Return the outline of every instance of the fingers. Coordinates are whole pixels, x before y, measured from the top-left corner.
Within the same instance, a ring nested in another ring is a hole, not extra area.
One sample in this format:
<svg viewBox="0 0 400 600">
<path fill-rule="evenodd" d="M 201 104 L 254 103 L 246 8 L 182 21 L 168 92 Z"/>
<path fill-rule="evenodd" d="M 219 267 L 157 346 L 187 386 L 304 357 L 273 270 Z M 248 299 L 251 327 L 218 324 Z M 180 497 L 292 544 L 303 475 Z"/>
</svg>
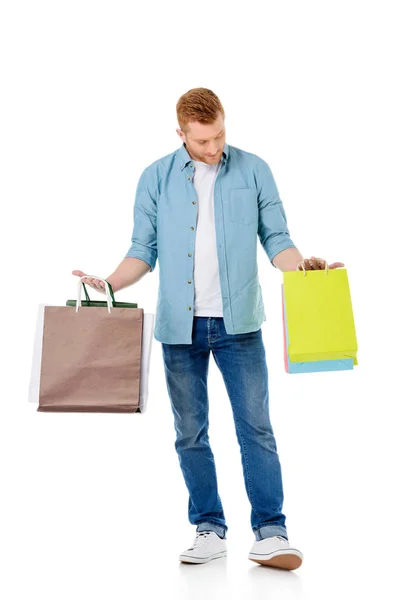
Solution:
<svg viewBox="0 0 400 600">
<path fill-rule="evenodd" d="M 94 278 L 89 277 L 85 277 L 81 280 L 86 284 L 86 283 L 93 288 L 102 291 L 104 291 L 105 287 L 105 285 L 101 280 Z"/>
<path fill-rule="evenodd" d="M 309 259 L 304 259 L 303 261 L 305 269 L 306 270 L 321 270 L 326 268 L 327 262 L 326 260 L 318 257 L 313 256 Z"/>
<path fill-rule="evenodd" d="M 83 271 L 77 270 L 75 270 L 71 273 L 82 278 L 82 282 L 96 290 L 101 291 L 105 291 L 105 286 L 104 282 L 96 278 L 90 277 L 86 275 Z"/>
<path fill-rule="evenodd" d="M 326 269 L 327 264 L 327 260 L 313 256 L 309 259 L 304 259 L 300 264 L 304 264 L 305 270 L 322 270 Z M 346 266 L 341 262 L 336 262 L 328 265 L 328 269 L 334 269 Z M 299 264 L 297 270 L 302 270 Z"/>
<path fill-rule="evenodd" d="M 325 267 L 325 261 L 322 259 L 313 256 L 309 259 L 304 259 L 305 269 L 308 270 L 317 270 L 324 269 Z"/>
<path fill-rule="evenodd" d="M 321 270 L 326 268 L 326 265 L 327 261 L 321 258 L 312 256 L 310 260 L 311 268 L 314 270 Z"/>
</svg>

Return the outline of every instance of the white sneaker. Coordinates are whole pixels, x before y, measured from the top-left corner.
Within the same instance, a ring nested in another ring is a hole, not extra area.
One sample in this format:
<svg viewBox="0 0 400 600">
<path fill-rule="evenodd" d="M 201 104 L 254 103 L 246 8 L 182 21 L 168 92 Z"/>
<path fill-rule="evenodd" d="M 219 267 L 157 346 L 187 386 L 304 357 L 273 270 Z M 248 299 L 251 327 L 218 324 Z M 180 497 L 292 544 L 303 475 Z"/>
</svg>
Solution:
<svg viewBox="0 0 400 600">
<path fill-rule="evenodd" d="M 254 542 L 248 557 L 251 560 L 267 566 L 276 567 L 289 570 L 294 570 L 301 566 L 303 558 L 303 554 L 298 549 L 291 547 L 288 541 L 282 536 L 274 536 Z"/>
<path fill-rule="evenodd" d="M 202 531 L 200 532 L 196 532 L 196 536 L 193 545 L 179 556 L 180 561 L 191 563 L 204 563 L 214 559 L 224 557 L 227 555 L 226 544 L 226 539 L 222 539 L 213 531 Z"/>
</svg>

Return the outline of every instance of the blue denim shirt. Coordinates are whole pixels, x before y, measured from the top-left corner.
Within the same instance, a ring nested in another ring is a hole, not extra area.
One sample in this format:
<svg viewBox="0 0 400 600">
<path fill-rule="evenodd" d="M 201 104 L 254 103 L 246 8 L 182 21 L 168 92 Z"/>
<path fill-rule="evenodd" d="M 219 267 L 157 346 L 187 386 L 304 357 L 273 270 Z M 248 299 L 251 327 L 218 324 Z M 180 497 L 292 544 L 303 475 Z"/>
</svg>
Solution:
<svg viewBox="0 0 400 600">
<path fill-rule="evenodd" d="M 266 319 L 257 266 L 257 238 L 271 261 L 277 253 L 295 245 L 290 238 L 285 212 L 271 171 L 267 163 L 256 155 L 225 143 L 220 167 L 214 185 L 214 214 L 224 323 L 227 334 L 237 334 L 258 330 Z M 148 263 L 153 271 L 159 258 L 159 286 L 154 331 L 155 340 L 170 344 L 192 344 L 194 293 L 194 256 L 198 203 L 197 194 L 193 184 L 195 168 L 184 142 L 179 149 L 157 160 L 145 168 L 139 179 L 133 210 L 133 229 L 131 245 L 125 257 L 136 257 Z"/>
</svg>

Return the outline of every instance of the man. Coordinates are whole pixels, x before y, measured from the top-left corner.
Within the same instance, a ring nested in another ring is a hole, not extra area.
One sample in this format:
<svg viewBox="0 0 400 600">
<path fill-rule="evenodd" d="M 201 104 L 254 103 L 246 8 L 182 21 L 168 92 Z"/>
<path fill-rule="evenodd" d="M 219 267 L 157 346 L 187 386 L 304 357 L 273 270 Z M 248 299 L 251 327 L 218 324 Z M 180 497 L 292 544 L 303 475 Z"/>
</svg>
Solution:
<svg viewBox="0 0 400 600">
<path fill-rule="evenodd" d="M 179 149 L 155 161 L 144 170 L 139 179 L 134 206 L 134 223 L 131 246 L 123 261 L 107 279 L 115 291 L 131 285 L 154 268 L 158 258 L 160 267 L 160 281 L 154 337 L 161 342 L 167 387 L 173 412 L 176 435 L 175 446 L 183 476 L 189 493 L 188 516 L 190 523 L 197 525 L 195 543 L 179 556 L 182 562 L 203 563 L 226 555 L 226 533 L 228 529 L 218 491 L 215 464 L 208 436 L 208 403 L 207 380 L 210 351 L 222 374 L 231 404 L 241 456 L 246 490 L 251 506 L 251 526 L 256 538 L 247 558 L 265 565 L 292 570 L 301 566 L 303 554 L 289 544 L 283 511 L 283 494 L 281 468 L 269 415 L 268 375 L 261 326 L 266 319 L 258 277 L 256 255 L 258 237 L 273 266 L 282 271 L 325 268 L 325 261 L 318 258 L 304 259 L 290 238 L 284 209 L 269 166 L 263 159 L 226 143 L 225 114 L 221 102 L 211 90 L 196 87 L 183 95 L 177 102 L 178 134 L 183 143 Z M 104 293 L 104 284 L 100 280 L 87 278 L 88 284 Z M 334 262 L 329 269 L 345 265 Z M 82 271 L 73 271 L 74 275 L 85 276 Z"/>
</svg>

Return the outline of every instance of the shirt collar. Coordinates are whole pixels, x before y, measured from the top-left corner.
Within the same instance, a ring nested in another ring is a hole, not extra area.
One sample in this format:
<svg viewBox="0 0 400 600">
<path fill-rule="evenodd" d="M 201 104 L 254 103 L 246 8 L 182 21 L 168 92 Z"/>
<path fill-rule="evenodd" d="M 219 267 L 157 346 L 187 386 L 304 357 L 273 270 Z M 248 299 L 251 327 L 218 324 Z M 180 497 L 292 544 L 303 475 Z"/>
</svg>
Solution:
<svg viewBox="0 0 400 600">
<path fill-rule="evenodd" d="M 186 144 L 183 143 L 177 152 L 178 162 L 180 170 L 184 169 L 188 163 L 192 161 L 192 160 L 186 148 Z M 221 159 L 223 162 L 227 160 L 229 156 L 229 145 L 225 142 L 223 152 Z"/>
</svg>

